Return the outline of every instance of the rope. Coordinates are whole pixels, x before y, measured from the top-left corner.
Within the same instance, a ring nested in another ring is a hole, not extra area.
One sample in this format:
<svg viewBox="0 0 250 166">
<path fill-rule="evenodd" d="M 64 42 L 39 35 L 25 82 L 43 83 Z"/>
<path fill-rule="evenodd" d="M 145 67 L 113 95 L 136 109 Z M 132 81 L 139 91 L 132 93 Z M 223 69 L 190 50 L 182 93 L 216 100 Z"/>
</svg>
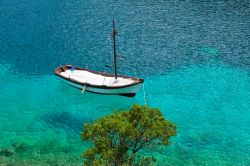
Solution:
<svg viewBox="0 0 250 166">
<path fill-rule="evenodd" d="M 80 92 L 83 93 L 84 93 L 86 89 L 86 83 L 83 87 L 82 91 Z"/>
<path fill-rule="evenodd" d="M 146 96 L 144 84 L 143 82 L 143 88 L 144 100 L 144 104 L 147 105 Z"/>
</svg>

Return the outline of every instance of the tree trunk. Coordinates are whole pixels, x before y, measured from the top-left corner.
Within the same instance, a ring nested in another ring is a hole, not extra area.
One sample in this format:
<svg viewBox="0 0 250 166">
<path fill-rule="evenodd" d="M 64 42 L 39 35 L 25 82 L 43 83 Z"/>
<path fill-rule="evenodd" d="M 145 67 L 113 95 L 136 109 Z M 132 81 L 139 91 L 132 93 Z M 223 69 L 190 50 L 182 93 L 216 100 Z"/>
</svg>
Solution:
<svg viewBox="0 0 250 166">
<path fill-rule="evenodd" d="M 133 153 L 130 159 L 129 160 L 129 166 L 132 166 L 133 161 L 136 154 L 136 151 L 133 151 Z"/>
</svg>

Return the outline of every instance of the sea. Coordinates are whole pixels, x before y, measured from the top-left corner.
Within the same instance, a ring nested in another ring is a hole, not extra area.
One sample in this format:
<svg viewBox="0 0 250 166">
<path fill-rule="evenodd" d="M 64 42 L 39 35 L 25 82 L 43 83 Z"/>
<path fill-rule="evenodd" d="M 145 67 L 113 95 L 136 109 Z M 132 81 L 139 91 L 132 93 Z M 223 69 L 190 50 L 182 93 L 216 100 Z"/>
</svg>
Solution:
<svg viewBox="0 0 250 166">
<path fill-rule="evenodd" d="M 148 105 L 159 108 L 165 117 L 177 125 L 177 135 L 171 138 L 172 144 L 166 147 L 146 147 L 140 152 L 146 156 L 155 156 L 157 166 L 250 166 L 250 0 L 244 0 L 86 0 L 0 0 L 0 166 L 79 166 L 83 164 L 82 153 L 92 144 L 81 140 L 80 135 L 86 122 L 91 123 L 100 118 L 110 114 L 115 110 L 129 110 L 132 104 Z M 54 69 L 61 65 L 72 64 L 94 70 L 113 73 L 112 45 L 110 36 L 114 18 L 117 30 L 118 74 L 145 78 L 144 91 L 142 87 L 134 98 L 130 98 L 119 96 L 107 96 L 88 93 L 84 93 L 65 84 L 54 75 Z"/>
</svg>

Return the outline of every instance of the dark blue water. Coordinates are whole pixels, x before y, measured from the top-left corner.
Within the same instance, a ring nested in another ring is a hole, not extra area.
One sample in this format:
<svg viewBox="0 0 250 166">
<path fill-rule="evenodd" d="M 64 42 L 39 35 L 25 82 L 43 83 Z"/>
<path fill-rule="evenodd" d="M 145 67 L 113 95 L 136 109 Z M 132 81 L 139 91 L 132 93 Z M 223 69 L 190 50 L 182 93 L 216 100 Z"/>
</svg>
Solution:
<svg viewBox="0 0 250 166">
<path fill-rule="evenodd" d="M 111 22 L 115 18 L 118 31 L 118 54 L 123 60 L 118 60 L 119 73 L 142 77 L 146 78 L 145 85 L 147 102 L 150 106 L 159 107 L 167 118 L 177 124 L 178 130 L 171 146 L 159 150 L 145 149 L 144 153 L 156 156 L 158 165 L 250 165 L 250 68 L 250 0 L 223 0 L 217 1 L 209 0 L 131 1 L 112 1 L 64 0 L 58 1 L 0 0 L 0 78 L 0 165 L 14 164 L 29 165 L 81 165 L 82 161 L 81 154 L 89 144 L 80 140 L 79 136 L 83 123 L 92 121 L 110 113 L 115 109 L 128 109 L 132 103 L 144 103 L 142 89 L 135 98 L 130 99 L 116 96 L 101 96 L 87 93 L 83 95 L 78 91 L 63 84 L 53 74 L 53 70 L 60 65 L 70 63 L 96 70 L 107 70 L 112 72 L 112 68 L 105 69 L 105 65 L 113 65 L 110 42 Z"/>
<path fill-rule="evenodd" d="M 127 72 L 144 76 L 153 74 L 157 74 L 183 66 L 204 61 L 208 61 L 212 58 L 217 58 L 228 64 L 231 64 L 249 71 L 250 61 L 249 39 L 250 37 L 250 4 L 249 0 L 233 1 L 178 1 L 174 0 L 170 1 L 155 1 L 151 2 L 147 1 L 77 1 L 31 1 L 27 0 L 19 1 L 8 0 L 1 2 L 0 13 L 1 11 L 1 58 L 0 60 L 14 65 L 17 71 L 34 75 L 51 74 L 51 71 L 60 64 L 69 63 L 73 63 L 82 66 L 88 65 L 90 68 L 104 70 L 105 63 L 112 65 L 112 60 L 110 44 L 108 40 L 109 33 L 111 29 L 111 21 L 114 17 L 117 21 L 117 27 L 120 32 L 118 37 L 119 47 L 119 54 L 126 57 L 126 61 L 121 63 L 120 67 L 125 62 Z M 208 54 L 210 49 L 214 51 L 212 56 Z"/>
</svg>

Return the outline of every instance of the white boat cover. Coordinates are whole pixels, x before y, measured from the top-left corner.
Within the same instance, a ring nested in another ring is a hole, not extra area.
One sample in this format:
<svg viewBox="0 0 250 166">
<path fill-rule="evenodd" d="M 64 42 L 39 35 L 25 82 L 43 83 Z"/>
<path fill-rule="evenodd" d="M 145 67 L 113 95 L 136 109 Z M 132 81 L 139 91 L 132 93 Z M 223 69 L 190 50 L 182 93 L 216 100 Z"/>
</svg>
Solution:
<svg viewBox="0 0 250 166">
<path fill-rule="evenodd" d="M 119 77 L 118 76 L 116 81 L 114 77 L 105 76 L 97 74 L 84 70 L 73 70 L 73 71 L 69 69 L 70 70 L 64 70 L 66 71 L 59 73 L 63 76 L 67 78 L 73 79 L 83 83 L 87 83 L 93 85 L 98 85 L 102 86 L 103 85 L 111 87 L 114 86 L 122 86 L 131 84 L 135 81 L 130 78 Z"/>
</svg>

